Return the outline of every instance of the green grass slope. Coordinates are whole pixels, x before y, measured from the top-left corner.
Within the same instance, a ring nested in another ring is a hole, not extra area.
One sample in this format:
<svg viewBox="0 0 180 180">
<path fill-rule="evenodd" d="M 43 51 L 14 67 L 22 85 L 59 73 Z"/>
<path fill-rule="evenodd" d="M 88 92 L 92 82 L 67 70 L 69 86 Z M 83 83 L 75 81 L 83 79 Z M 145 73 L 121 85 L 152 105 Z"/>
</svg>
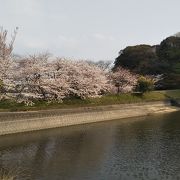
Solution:
<svg viewBox="0 0 180 180">
<path fill-rule="evenodd" d="M 80 99 L 74 99 L 76 98 L 70 99 L 66 99 L 61 103 L 54 102 L 48 103 L 45 101 L 38 101 L 32 106 L 26 106 L 23 104 L 19 103 L 19 104 L 13 101 L 8 100 L 0 101 L 0 111 L 23 111 L 36 110 L 40 110 L 66 108 L 86 107 L 95 106 L 107 105 L 120 104 L 137 103 L 144 102 L 157 101 L 161 101 L 171 99 L 176 99 L 180 98 L 180 90 L 167 90 L 165 91 L 156 91 L 148 92 L 142 95 L 143 94 L 134 93 L 130 93 L 115 95 L 108 95 L 97 98 L 89 98 L 84 100 Z"/>
</svg>

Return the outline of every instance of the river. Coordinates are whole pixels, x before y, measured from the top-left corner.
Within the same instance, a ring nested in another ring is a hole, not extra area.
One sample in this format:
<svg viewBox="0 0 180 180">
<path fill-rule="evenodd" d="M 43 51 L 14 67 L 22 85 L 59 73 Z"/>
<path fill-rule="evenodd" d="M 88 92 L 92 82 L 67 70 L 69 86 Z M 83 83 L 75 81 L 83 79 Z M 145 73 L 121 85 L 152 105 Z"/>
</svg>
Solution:
<svg viewBox="0 0 180 180">
<path fill-rule="evenodd" d="M 113 180 L 165 179 L 171 179 L 173 180 L 180 179 L 180 111 L 174 113 L 143 117 L 126 119 L 83 125 L 74 126 L 36 132 L 4 136 L 0 137 L 0 168 L 6 171 L 19 174 L 18 180 L 24 179 L 39 180 Z"/>
</svg>

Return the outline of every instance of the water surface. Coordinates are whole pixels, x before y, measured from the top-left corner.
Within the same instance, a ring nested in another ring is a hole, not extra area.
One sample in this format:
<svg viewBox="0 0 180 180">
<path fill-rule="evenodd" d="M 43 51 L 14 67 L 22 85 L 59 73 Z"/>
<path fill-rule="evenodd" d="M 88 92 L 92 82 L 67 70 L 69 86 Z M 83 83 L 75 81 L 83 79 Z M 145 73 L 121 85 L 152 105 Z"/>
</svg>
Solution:
<svg viewBox="0 0 180 180">
<path fill-rule="evenodd" d="M 29 133 L 5 136 L 0 138 L 0 168 L 7 169 L 5 170 L 12 169 L 19 172 L 20 176 L 24 176 L 24 174 L 32 180 L 109 180 L 160 179 L 171 179 L 173 180 L 180 179 L 180 112 L 173 113 L 154 116 L 135 118 L 84 125 L 56 129 Z M 19 177 L 19 179 L 23 179 L 23 177 Z"/>
</svg>

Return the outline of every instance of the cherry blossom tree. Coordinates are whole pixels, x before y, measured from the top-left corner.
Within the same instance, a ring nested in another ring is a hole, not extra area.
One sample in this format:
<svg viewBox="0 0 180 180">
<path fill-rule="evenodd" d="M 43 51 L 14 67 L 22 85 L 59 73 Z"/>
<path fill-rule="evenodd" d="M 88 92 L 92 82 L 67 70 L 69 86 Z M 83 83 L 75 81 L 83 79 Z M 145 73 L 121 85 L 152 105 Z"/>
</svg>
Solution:
<svg viewBox="0 0 180 180">
<path fill-rule="evenodd" d="M 51 57 L 49 53 L 44 53 L 35 55 L 31 55 L 27 57 L 23 57 L 17 60 L 17 58 L 13 58 L 12 52 L 14 43 L 18 29 L 16 28 L 13 34 L 9 43 L 7 37 L 7 31 L 2 28 L 0 30 L 0 90 L 2 91 L 3 87 L 7 87 L 5 89 L 6 94 L 8 93 L 19 102 L 24 102 L 27 104 L 35 99 L 41 99 L 49 101 L 55 101 L 53 100 L 61 101 L 66 98 L 74 97 L 83 99 L 91 97 L 98 97 L 107 93 L 111 91 L 112 87 L 116 87 L 118 92 L 124 92 L 131 91 L 137 82 L 137 76 L 133 74 L 129 71 L 123 68 L 119 68 L 114 72 L 110 72 L 110 62 L 100 61 L 96 63 L 91 63 L 86 61 L 80 60 L 75 60 L 63 58 L 56 58 Z"/>
<path fill-rule="evenodd" d="M 116 72 L 106 73 L 103 69 L 96 66 L 85 61 L 81 61 L 71 60 L 63 58 L 58 58 L 54 60 L 49 60 L 49 56 L 46 54 L 41 54 L 39 55 L 29 56 L 28 58 L 24 58 L 24 60 L 19 61 L 16 72 L 18 74 L 14 75 L 14 79 L 16 86 L 16 92 L 19 92 L 20 97 L 24 96 L 34 98 L 34 99 L 39 98 L 46 100 L 63 100 L 64 98 L 77 97 L 83 99 L 90 97 L 97 97 L 107 93 L 111 90 L 113 86 L 117 88 L 117 92 L 127 92 L 133 89 L 137 82 L 137 76 L 133 74 L 129 71 L 122 68 L 117 68 Z"/>
<path fill-rule="evenodd" d="M 132 91 L 135 86 L 136 86 L 137 82 L 137 75 L 133 74 L 128 70 L 126 69 L 122 69 L 124 68 L 120 67 L 118 68 L 117 68 L 115 72 L 111 73 L 110 77 L 111 77 L 112 82 L 117 89 L 117 93 L 124 92 L 128 92 Z"/>
<path fill-rule="evenodd" d="M 55 62 L 56 70 L 56 77 L 58 77 L 63 74 L 66 78 L 66 81 L 68 85 L 68 96 L 73 96 L 82 98 L 93 97 L 101 95 L 109 91 L 109 87 L 108 80 L 106 74 L 103 70 L 92 64 L 90 64 L 84 61 L 77 61 L 62 59 L 58 59 L 56 63 Z"/>
<path fill-rule="evenodd" d="M 11 36 L 11 38 L 8 37 L 8 31 L 6 30 L 2 27 L 0 27 L 0 90 L 1 94 L 0 95 L 0 99 L 6 97 L 6 93 L 12 90 L 13 84 L 12 85 L 13 70 L 14 64 L 12 50 L 13 52 L 13 47 L 16 36 L 18 29 L 19 28 L 16 28 Z"/>
<path fill-rule="evenodd" d="M 106 60 L 94 61 L 89 60 L 85 61 L 92 65 L 94 65 L 98 67 L 104 71 L 109 72 L 111 70 L 113 62 L 109 60 L 104 61 Z"/>
<path fill-rule="evenodd" d="M 9 75 L 9 71 L 13 63 L 12 60 L 12 55 L 13 47 L 17 32 L 18 28 L 15 29 L 13 35 L 12 34 L 10 42 L 8 42 L 8 36 L 7 38 L 8 33 L 6 29 L 5 31 L 2 26 L 0 29 L 0 78 L 2 82 L 5 78 L 6 80 L 8 75 Z"/>
<path fill-rule="evenodd" d="M 84 99 L 84 98 L 93 97 L 99 96 L 107 92 L 110 88 L 109 89 L 108 79 L 105 72 L 101 69 L 95 66 L 96 65 L 91 65 L 84 61 L 78 61 L 65 59 L 61 58 L 57 58 L 56 60 L 50 61 L 48 55 L 44 54 L 34 56 L 30 56 L 19 61 L 16 72 L 18 72 L 14 75 L 14 79 L 16 86 L 16 90 L 21 98 L 25 96 L 27 98 L 41 98 L 45 100 L 61 100 L 68 97 L 78 97 Z"/>
<path fill-rule="evenodd" d="M 60 90 L 60 84 L 63 84 L 58 82 L 57 82 L 53 75 L 52 76 L 53 67 L 52 69 L 52 64 L 48 62 L 49 56 L 50 55 L 46 53 L 44 54 L 34 55 L 23 59 L 23 60 L 19 61 L 15 77 L 16 85 L 16 89 L 19 93 L 19 95 L 23 95 L 27 97 L 29 96 L 32 98 L 41 98 L 46 100 L 47 99 L 54 98 L 58 99 L 59 98 L 61 99 L 62 92 Z M 66 85 L 65 84 L 64 80 L 62 80 L 64 85 Z"/>
</svg>

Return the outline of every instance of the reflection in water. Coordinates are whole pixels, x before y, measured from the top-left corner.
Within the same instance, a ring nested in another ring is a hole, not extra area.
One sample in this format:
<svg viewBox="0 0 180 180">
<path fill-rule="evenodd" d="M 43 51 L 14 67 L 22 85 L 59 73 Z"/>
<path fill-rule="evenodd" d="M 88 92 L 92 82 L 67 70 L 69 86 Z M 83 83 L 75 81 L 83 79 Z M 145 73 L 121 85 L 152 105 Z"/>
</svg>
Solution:
<svg viewBox="0 0 180 180">
<path fill-rule="evenodd" d="M 30 179 L 37 180 L 57 180 L 61 179 L 66 180 L 79 180 L 83 179 L 92 180 L 107 180 L 112 179 L 114 180 L 125 179 L 129 180 L 134 179 L 180 179 L 180 122 L 179 120 L 180 112 L 169 114 L 150 117 L 135 118 L 108 122 L 70 127 L 38 132 L 6 136 L 0 138 L 0 167 L 7 169 L 19 168 L 26 172 Z"/>
</svg>

